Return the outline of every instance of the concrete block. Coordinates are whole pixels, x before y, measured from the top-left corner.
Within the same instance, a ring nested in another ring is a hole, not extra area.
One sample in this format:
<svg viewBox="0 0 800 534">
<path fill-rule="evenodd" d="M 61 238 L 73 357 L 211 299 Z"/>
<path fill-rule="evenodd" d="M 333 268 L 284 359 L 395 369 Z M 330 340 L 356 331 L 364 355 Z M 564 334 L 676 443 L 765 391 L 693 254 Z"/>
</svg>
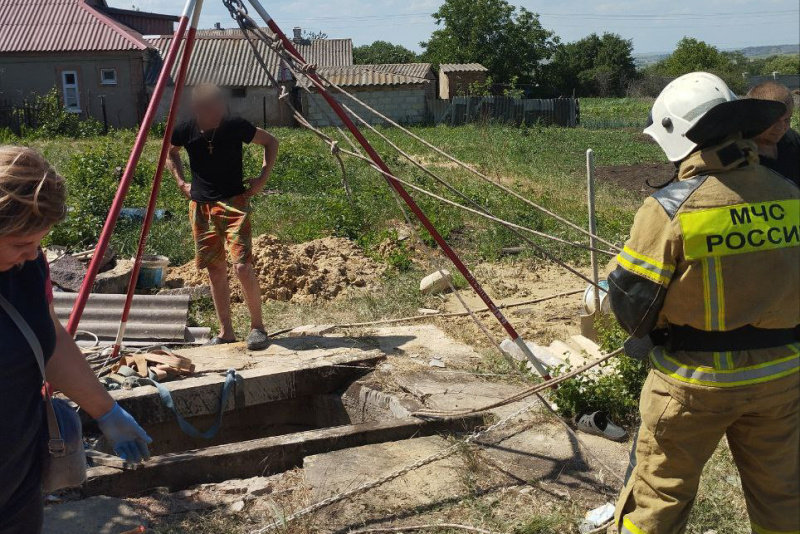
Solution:
<svg viewBox="0 0 800 534">
<path fill-rule="evenodd" d="M 452 276 L 451 272 L 445 269 L 441 269 L 423 278 L 420 283 L 420 292 L 427 295 L 440 293 L 447 290 L 452 282 Z"/>
<path fill-rule="evenodd" d="M 115 267 L 110 270 L 97 274 L 92 291 L 93 293 L 122 294 L 126 293 L 131 276 L 133 267 L 133 261 L 122 259 L 117 259 Z"/>
<path fill-rule="evenodd" d="M 130 505 L 120 499 L 107 496 L 97 496 L 83 500 L 63 503 L 45 508 L 43 534 L 117 534 L 135 529 L 145 522 Z"/>
<path fill-rule="evenodd" d="M 239 442 L 193 450 L 187 454 L 168 454 L 154 457 L 136 470 L 124 471 L 109 467 L 94 467 L 89 469 L 87 481 L 82 489 L 85 495 L 103 495 L 125 496 L 166 485 L 172 492 L 203 483 L 219 482 L 233 478 L 246 478 L 257 472 L 263 476 L 284 471 L 301 465 L 306 456 L 373 444 L 436 435 L 445 432 L 469 432 L 486 423 L 483 415 L 476 414 L 457 419 L 425 420 L 412 417 L 385 422 L 348 425 Z M 94 530 L 82 530 L 81 534 Z"/>
</svg>

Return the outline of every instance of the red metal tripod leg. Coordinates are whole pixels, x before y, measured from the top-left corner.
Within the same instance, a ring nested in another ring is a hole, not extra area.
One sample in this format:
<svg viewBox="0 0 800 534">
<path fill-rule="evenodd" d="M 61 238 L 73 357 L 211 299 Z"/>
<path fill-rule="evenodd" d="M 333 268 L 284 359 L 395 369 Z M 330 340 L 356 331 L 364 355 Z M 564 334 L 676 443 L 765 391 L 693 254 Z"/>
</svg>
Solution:
<svg viewBox="0 0 800 534">
<path fill-rule="evenodd" d="M 197 26 L 204 0 L 196 0 L 190 26 L 185 36 L 183 52 L 180 62 L 170 106 L 166 122 L 164 136 L 156 169 L 154 174 L 151 192 L 139 239 L 137 251 L 128 287 L 121 320 L 113 348 L 112 357 L 118 356 L 121 347 L 125 332 L 145 248 L 152 224 L 162 181 L 163 172 L 171 144 L 170 140 L 178 113 L 195 39 Z"/>
<path fill-rule="evenodd" d="M 186 31 L 189 21 L 189 17 L 194 9 L 196 0 L 187 0 L 171 45 L 166 57 L 153 94 L 140 127 L 130 156 L 98 241 L 96 248 L 71 313 L 66 329 L 71 335 L 75 334 L 84 309 L 99 269 L 101 260 L 104 256 L 135 172 L 136 167 L 143 151 L 147 138 L 179 49 L 182 37 Z"/>
<path fill-rule="evenodd" d="M 339 103 L 326 89 L 317 86 L 318 91 L 378 167 L 389 176 L 384 175 L 389 183 L 405 202 L 454 265 L 461 273 L 506 331 L 511 339 L 527 357 L 531 363 L 545 379 L 550 379 L 549 373 L 535 357 L 516 331 L 455 252 L 443 238 L 403 186 L 394 178 L 390 169 L 347 114 Z M 267 24 L 269 28 L 281 41 L 285 49 L 292 55 L 301 60 L 305 61 L 295 47 L 265 10 L 258 0 L 249 0 L 255 9 Z M 308 76 L 321 84 L 320 78 L 314 73 L 309 71 Z"/>
</svg>

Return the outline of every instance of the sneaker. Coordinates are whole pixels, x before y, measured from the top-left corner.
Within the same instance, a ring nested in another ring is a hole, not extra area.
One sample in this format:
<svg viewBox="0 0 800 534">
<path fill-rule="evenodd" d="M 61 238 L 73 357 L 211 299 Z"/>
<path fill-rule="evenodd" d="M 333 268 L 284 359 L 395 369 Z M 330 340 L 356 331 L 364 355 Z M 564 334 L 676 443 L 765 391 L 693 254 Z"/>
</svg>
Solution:
<svg viewBox="0 0 800 534">
<path fill-rule="evenodd" d="M 263 330 L 259 329 L 252 329 L 250 333 L 247 338 L 247 349 L 250 350 L 257 351 L 266 349 L 270 345 L 270 341 L 268 335 Z"/>
</svg>

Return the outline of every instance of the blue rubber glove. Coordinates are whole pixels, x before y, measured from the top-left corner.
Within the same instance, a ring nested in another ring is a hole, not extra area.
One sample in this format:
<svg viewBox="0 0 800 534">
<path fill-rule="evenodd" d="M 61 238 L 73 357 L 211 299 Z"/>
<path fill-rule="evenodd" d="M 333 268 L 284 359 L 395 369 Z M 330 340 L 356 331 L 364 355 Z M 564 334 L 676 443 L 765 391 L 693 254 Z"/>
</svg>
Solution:
<svg viewBox="0 0 800 534">
<path fill-rule="evenodd" d="M 96 420 L 100 429 L 104 435 L 111 443 L 116 454 L 126 461 L 132 463 L 139 463 L 150 458 L 147 446 L 152 440 L 131 415 L 115 402 L 111 410 Z"/>
</svg>

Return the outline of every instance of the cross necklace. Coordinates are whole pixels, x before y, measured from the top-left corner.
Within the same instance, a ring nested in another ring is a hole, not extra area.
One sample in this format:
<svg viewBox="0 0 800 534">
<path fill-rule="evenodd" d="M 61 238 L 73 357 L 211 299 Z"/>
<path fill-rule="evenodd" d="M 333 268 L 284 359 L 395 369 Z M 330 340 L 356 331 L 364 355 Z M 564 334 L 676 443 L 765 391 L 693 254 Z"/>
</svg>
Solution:
<svg viewBox="0 0 800 534">
<path fill-rule="evenodd" d="M 213 155 L 213 142 L 217 129 L 214 129 L 214 131 L 212 134 L 211 139 L 206 138 L 205 133 L 205 132 L 201 130 L 200 133 L 204 140 L 206 140 L 207 144 L 208 151 L 210 155 Z"/>
</svg>

